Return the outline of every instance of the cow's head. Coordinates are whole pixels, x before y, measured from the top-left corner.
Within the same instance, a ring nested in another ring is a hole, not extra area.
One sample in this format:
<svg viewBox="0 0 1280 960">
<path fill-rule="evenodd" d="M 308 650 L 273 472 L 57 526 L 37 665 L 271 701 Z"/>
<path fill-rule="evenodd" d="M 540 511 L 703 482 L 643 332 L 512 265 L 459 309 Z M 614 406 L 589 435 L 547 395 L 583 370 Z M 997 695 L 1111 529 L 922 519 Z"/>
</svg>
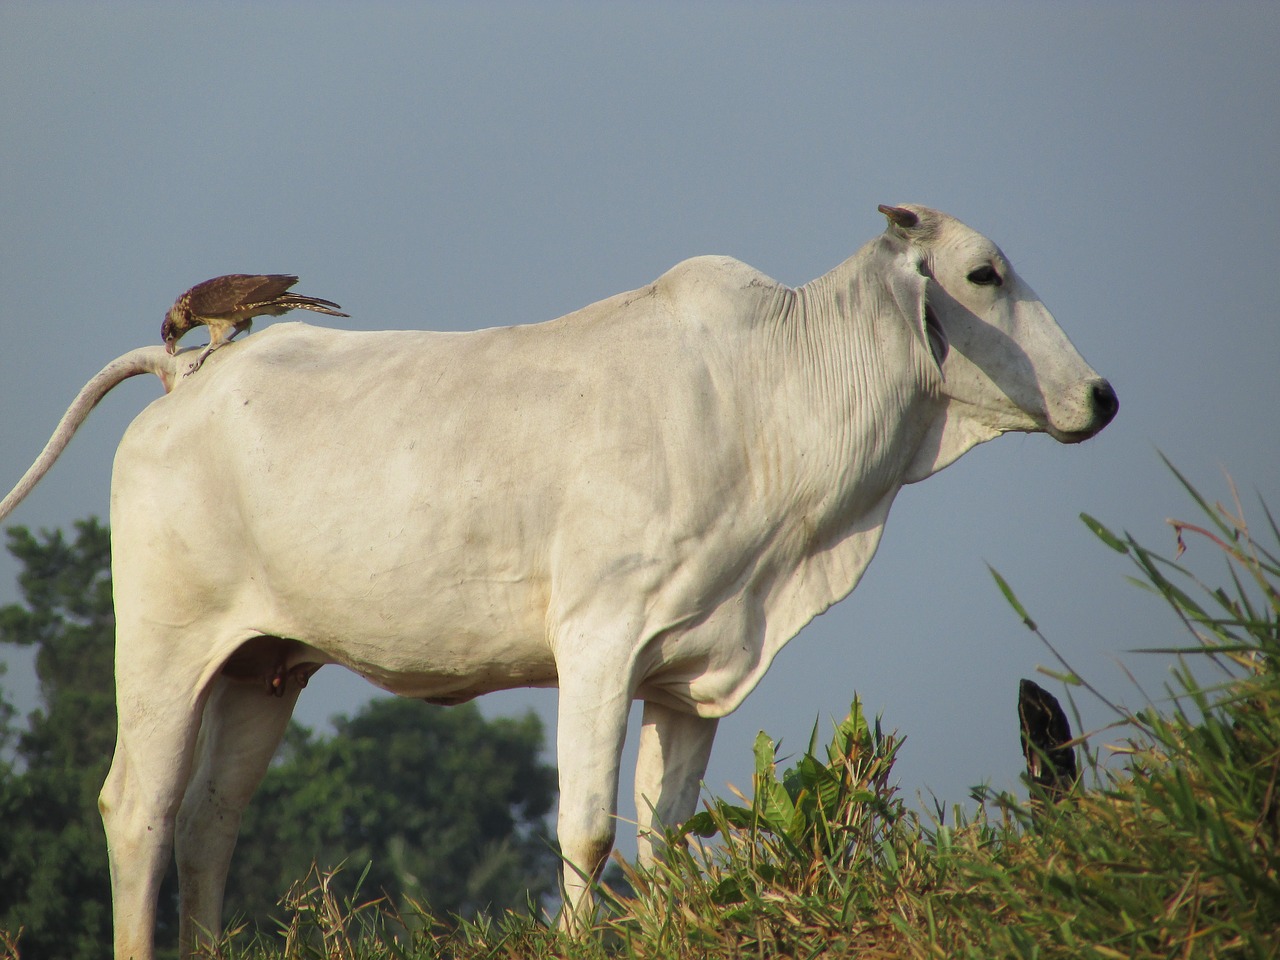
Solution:
<svg viewBox="0 0 1280 960">
<path fill-rule="evenodd" d="M 928 352 L 941 375 L 939 390 L 948 402 L 945 421 L 936 432 L 937 448 L 922 476 L 940 469 L 975 444 L 1009 431 L 1045 432 L 1064 443 L 1080 442 L 1100 432 L 1114 417 L 1119 406 L 1114 390 L 1082 358 L 1030 287 L 1024 283 L 995 244 L 950 216 L 917 205 L 881 206 L 880 210 L 889 220 L 885 241 L 891 256 L 894 297 L 917 325 L 921 349 Z"/>
</svg>

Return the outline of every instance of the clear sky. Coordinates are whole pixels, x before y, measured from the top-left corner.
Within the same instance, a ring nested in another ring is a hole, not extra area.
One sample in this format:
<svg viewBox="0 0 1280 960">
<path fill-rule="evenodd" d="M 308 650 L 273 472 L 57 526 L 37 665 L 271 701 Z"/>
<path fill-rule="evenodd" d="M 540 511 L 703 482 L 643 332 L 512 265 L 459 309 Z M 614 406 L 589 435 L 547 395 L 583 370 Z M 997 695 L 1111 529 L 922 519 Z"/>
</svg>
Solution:
<svg viewBox="0 0 1280 960">
<path fill-rule="evenodd" d="M 854 692 L 908 738 L 898 770 L 903 789 L 961 802 L 974 782 L 1013 787 L 1021 767 L 1015 715 L 1017 681 L 1050 659 L 999 597 L 984 564 L 997 566 L 1071 662 L 1113 697 L 1142 703 L 1117 660 L 1158 694 L 1170 662 L 1125 651 L 1184 640 L 1157 602 L 1125 582 L 1126 563 L 1092 538 L 1076 517 L 1083 510 L 1172 553 L 1166 518 L 1191 509 L 1156 452 L 1160 449 L 1212 497 L 1226 497 L 1223 468 L 1237 479 L 1249 508 L 1259 491 L 1280 510 L 1280 355 L 1274 278 L 1280 254 L 1280 7 L 1273 3 L 909 3 L 302 4 L 17 3 L 0 5 L 0 489 L 17 481 L 82 383 L 114 356 L 157 339 L 164 310 L 191 283 L 225 272 L 297 272 L 302 292 L 337 300 L 353 315 L 344 327 L 461 329 L 544 320 L 649 281 L 692 254 L 730 254 L 793 286 L 821 275 L 883 229 L 877 203 L 921 202 L 952 213 L 998 242 L 1094 367 L 1116 385 L 1122 410 L 1110 429 L 1084 446 L 1061 447 L 1045 436 L 1005 436 L 898 497 L 880 553 L 857 591 L 796 638 L 742 709 L 722 722 L 707 785 L 750 787 L 750 741 L 765 728 L 792 753 L 845 711 Z M 40 529 L 106 513 L 112 452 L 128 422 L 161 391 L 151 378 L 129 381 L 106 399 L 51 473 L 8 522 Z M 304 695 L 298 716 L 313 725 L 357 708 L 373 688 L 328 667 Z M 483 703 L 491 713 L 534 709 L 553 723 L 554 692 L 498 694 Z M 18 657 L 3 683 L 24 710 L 34 705 L 30 668 Z M 16 599 L 15 563 L 0 559 L 0 603 Z M 1083 698 L 1088 723 L 1110 718 Z"/>
</svg>

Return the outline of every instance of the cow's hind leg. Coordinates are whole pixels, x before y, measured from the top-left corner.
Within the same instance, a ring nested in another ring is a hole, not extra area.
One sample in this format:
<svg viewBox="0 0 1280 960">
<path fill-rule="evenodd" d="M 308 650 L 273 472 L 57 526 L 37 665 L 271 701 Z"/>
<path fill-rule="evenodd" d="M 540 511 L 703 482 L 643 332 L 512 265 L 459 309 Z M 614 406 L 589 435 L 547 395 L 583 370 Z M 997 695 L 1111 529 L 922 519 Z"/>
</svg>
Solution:
<svg viewBox="0 0 1280 960">
<path fill-rule="evenodd" d="M 115 754 L 99 800 L 108 846 L 111 877 L 116 958 L 152 960 L 158 889 L 170 858 L 176 812 L 187 784 L 203 705 L 199 678 L 157 658 L 117 660 L 117 698 L 118 730 Z"/>
<path fill-rule="evenodd" d="M 635 791 L 638 826 L 638 859 L 642 865 L 651 864 L 659 852 L 661 837 L 656 835 L 663 826 L 676 827 L 695 812 L 701 781 L 705 774 L 718 721 L 646 701 L 644 707 L 636 772 Z"/>
<path fill-rule="evenodd" d="M 277 642 L 262 638 L 245 645 L 235 657 L 236 667 L 215 678 L 204 712 L 192 775 L 177 817 L 176 844 L 180 898 L 180 957 L 193 954 L 201 941 L 219 936 L 226 879 L 243 812 L 267 771 L 271 759 L 282 740 L 302 686 L 299 671 L 285 672 L 281 656 L 273 651 Z M 278 671 L 279 683 L 271 683 Z M 249 663 L 257 669 L 246 670 Z"/>
</svg>

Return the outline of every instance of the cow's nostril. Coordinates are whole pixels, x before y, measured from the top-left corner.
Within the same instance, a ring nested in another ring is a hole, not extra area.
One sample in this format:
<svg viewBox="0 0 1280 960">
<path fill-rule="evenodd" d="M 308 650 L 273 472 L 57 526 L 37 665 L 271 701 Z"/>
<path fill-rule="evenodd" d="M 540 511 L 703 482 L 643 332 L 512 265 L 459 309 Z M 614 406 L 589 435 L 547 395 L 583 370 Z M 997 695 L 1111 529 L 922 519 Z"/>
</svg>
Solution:
<svg viewBox="0 0 1280 960">
<path fill-rule="evenodd" d="M 1107 380 L 1101 380 L 1093 384 L 1091 391 L 1091 398 L 1095 416 L 1098 422 L 1099 429 L 1109 423 L 1117 413 L 1119 405 L 1117 395 Z"/>
</svg>

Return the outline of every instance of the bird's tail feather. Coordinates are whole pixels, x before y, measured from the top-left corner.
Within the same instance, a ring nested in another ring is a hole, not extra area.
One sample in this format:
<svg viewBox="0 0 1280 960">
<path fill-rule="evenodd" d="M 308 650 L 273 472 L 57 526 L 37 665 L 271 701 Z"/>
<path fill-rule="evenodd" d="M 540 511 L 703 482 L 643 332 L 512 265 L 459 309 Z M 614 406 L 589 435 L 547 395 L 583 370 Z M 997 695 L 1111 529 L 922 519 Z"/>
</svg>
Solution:
<svg viewBox="0 0 1280 960">
<path fill-rule="evenodd" d="M 340 311 L 340 305 L 331 301 L 318 298 L 294 294 L 289 294 L 278 299 L 278 303 L 291 309 L 304 309 L 339 317 L 349 317 L 349 315 Z"/>
</svg>

